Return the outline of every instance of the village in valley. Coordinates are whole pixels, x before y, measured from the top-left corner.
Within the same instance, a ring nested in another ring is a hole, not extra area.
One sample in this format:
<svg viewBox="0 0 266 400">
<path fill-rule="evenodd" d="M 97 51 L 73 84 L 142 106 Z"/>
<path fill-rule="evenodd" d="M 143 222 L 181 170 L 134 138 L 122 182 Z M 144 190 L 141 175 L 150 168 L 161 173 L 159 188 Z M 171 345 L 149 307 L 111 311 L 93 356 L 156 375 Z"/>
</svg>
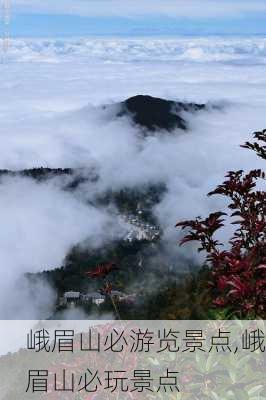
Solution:
<svg viewBox="0 0 266 400">
<path fill-rule="evenodd" d="M 58 309 L 64 309 L 80 307 L 85 308 L 90 308 L 93 306 L 99 307 L 111 301 L 111 303 L 129 305 L 134 304 L 139 294 L 135 293 L 124 293 L 123 291 L 114 289 L 110 281 L 106 279 L 112 272 L 120 268 L 113 262 L 108 262 L 104 264 L 100 264 L 86 272 L 85 275 L 93 280 L 99 279 L 103 287 L 98 289 L 83 291 L 69 290 L 64 292 L 58 299 L 57 305 Z M 132 213 L 121 216 L 128 227 L 128 231 L 123 240 L 126 243 L 130 244 L 136 242 L 143 242 L 152 243 L 160 239 L 160 228 L 154 224 L 145 220 L 142 215 L 143 212 L 139 209 L 136 215 Z M 138 264 L 142 268 L 142 260 L 141 259 Z"/>
</svg>

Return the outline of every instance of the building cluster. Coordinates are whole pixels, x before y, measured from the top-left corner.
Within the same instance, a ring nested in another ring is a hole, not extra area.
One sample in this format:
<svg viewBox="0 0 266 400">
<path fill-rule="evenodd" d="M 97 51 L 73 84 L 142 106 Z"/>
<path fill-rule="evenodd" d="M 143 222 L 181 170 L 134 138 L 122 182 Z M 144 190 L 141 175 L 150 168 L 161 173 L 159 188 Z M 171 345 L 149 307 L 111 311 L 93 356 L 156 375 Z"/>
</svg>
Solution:
<svg viewBox="0 0 266 400">
<path fill-rule="evenodd" d="M 130 229 L 125 238 L 126 241 L 132 242 L 136 240 L 139 241 L 143 240 L 152 241 L 158 240 L 160 236 L 160 231 L 159 227 L 156 226 L 144 221 L 137 216 L 133 215 L 128 215 L 126 218 L 126 222 L 130 224 Z"/>
<path fill-rule="evenodd" d="M 80 305 L 93 304 L 98 306 L 106 302 L 106 300 L 110 297 L 117 302 L 134 302 L 136 296 L 131 294 L 131 295 L 124 294 L 124 293 L 116 290 L 112 290 L 110 294 L 106 295 L 98 292 L 91 292 L 86 294 L 82 294 L 81 292 L 72 291 L 66 292 L 64 294 L 60 299 L 59 303 L 61 306 L 74 305 Z"/>
</svg>

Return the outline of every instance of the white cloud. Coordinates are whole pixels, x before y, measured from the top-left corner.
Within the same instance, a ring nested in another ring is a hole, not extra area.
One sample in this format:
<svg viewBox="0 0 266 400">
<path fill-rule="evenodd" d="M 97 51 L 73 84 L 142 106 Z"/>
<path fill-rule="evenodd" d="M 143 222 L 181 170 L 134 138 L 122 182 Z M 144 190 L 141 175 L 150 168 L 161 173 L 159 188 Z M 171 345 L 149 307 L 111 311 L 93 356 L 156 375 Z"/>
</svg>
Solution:
<svg viewBox="0 0 266 400">
<path fill-rule="evenodd" d="M 216 17 L 237 16 L 250 13 L 265 12 L 266 8 L 265 1 L 261 0 L 250 1 L 248 0 L 222 0 L 218 2 L 211 0 L 155 0 L 153 1 L 129 0 L 61 0 L 57 2 L 53 0 L 48 0 L 44 1 L 40 0 L 13 0 L 13 6 L 15 11 L 23 12 L 27 12 L 65 14 L 72 14 L 86 16 L 131 16 L 160 14 L 177 17 L 191 17 L 195 18 L 206 17 Z"/>
<path fill-rule="evenodd" d="M 68 251 L 75 245 L 86 240 L 87 246 L 92 247 L 102 245 L 113 236 L 118 237 L 123 230 L 118 225 L 116 220 L 105 211 L 87 205 L 81 200 L 66 192 L 61 190 L 59 185 L 54 182 L 43 183 L 39 184 L 28 178 L 3 178 L 0 185 L 0 283 L 0 319 L 17 318 L 33 319 L 41 316 L 47 318 L 51 311 L 54 300 L 53 291 L 44 281 L 31 285 L 23 278 L 23 274 L 29 272 L 33 273 L 57 268 L 61 266 Z"/>
<path fill-rule="evenodd" d="M 13 39 L 11 48 L 9 50 L 9 56 L 10 60 L 18 62 L 33 62 L 58 63 L 64 61 L 74 61 L 77 57 L 81 60 L 89 62 L 97 62 L 106 63 L 119 62 L 166 61 L 198 62 L 202 63 L 213 62 L 261 63 L 266 63 L 266 39 L 263 37 L 251 38 L 230 38 L 228 39 L 220 37 L 215 39 L 205 38 L 188 38 L 156 39 L 152 38 L 146 39 L 135 39 L 117 40 L 81 38 L 73 40 L 39 39 Z"/>
</svg>

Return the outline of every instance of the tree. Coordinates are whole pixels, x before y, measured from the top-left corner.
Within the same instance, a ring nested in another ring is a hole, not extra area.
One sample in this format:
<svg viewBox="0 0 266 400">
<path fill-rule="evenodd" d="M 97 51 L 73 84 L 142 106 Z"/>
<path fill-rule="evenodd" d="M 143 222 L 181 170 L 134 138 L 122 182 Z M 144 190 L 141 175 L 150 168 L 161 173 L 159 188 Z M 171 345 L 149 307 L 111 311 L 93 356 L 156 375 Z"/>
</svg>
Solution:
<svg viewBox="0 0 266 400">
<path fill-rule="evenodd" d="M 208 195 L 221 195 L 226 197 L 230 200 L 229 209 L 230 213 L 216 212 L 211 214 L 205 219 L 198 217 L 194 220 L 178 222 L 176 226 L 189 231 L 181 241 L 180 245 L 192 241 L 197 241 L 201 244 L 197 250 L 207 252 L 206 261 L 210 267 L 211 275 L 210 284 L 212 292 L 214 306 L 226 308 L 236 316 L 242 318 L 265 318 L 266 312 L 266 192 L 258 189 L 258 181 L 265 182 L 265 172 L 259 169 L 245 174 L 243 170 L 227 172 L 226 180 Z M 262 159 L 266 160 L 266 130 L 253 134 L 256 141 L 252 143 L 247 142 L 240 147 L 252 150 Z M 220 243 L 214 236 L 224 225 L 226 215 L 236 227 L 235 231 L 227 246 L 228 250 L 221 250 L 225 243 Z"/>
</svg>

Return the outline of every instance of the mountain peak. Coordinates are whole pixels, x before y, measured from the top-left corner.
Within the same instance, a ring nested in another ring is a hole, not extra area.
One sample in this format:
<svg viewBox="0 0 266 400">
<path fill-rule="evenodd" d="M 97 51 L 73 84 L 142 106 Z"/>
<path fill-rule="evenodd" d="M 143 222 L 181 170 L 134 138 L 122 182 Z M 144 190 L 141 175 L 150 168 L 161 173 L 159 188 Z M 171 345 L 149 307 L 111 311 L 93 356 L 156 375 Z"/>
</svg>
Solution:
<svg viewBox="0 0 266 400">
<path fill-rule="evenodd" d="M 184 130 L 187 130 L 187 123 L 180 114 L 183 111 L 187 111 L 191 112 L 206 108 L 204 104 L 185 103 L 153 97 L 148 95 L 137 95 L 130 98 L 121 103 L 122 109 L 118 115 L 121 116 L 127 114 L 132 118 L 135 123 L 150 131 L 154 131 L 160 129 L 171 131 L 177 128 Z"/>
</svg>

